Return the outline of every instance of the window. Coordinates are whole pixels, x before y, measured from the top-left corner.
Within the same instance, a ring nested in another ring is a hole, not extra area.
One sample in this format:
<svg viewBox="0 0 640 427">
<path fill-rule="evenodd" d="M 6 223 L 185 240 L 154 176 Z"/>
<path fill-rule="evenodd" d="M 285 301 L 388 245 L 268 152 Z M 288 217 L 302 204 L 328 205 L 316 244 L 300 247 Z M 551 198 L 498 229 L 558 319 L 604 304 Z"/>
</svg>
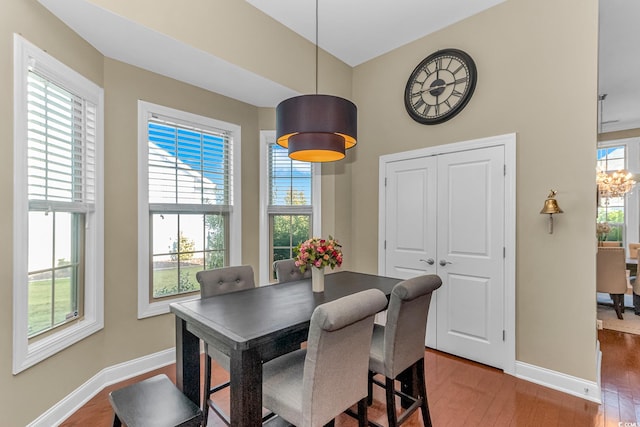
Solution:
<svg viewBox="0 0 640 427">
<path fill-rule="evenodd" d="M 624 241 L 625 231 L 625 197 L 601 198 L 598 208 L 598 213 L 597 222 L 605 222 L 609 223 L 611 230 L 605 238 L 609 241 Z M 626 145 L 619 145 L 617 146 L 602 147 L 597 150 L 597 169 L 607 172 L 613 172 L 626 168 Z"/>
<path fill-rule="evenodd" d="M 140 117 L 139 166 L 140 212 L 139 221 L 139 318 L 168 312 L 168 303 L 194 297 L 199 289 L 195 276 L 198 271 L 239 263 L 240 232 L 239 179 L 238 163 L 240 130 L 238 126 L 140 101 L 139 105 Z"/>
<path fill-rule="evenodd" d="M 319 235 L 319 192 L 320 187 L 317 166 L 312 163 L 291 160 L 286 149 L 275 144 L 275 132 L 262 132 L 262 174 L 264 181 L 261 198 L 264 211 L 261 235 L 261 284 L 276 281 L 272 266 L 274 261 L 294 257 L 293 249 L 300 243 L 312 236 L 312 231 Z"/>
<path fill-rule="evenodd" d="M 17 35 L 14 39 L 14 97 L 15 107 L 14 172 L 14 374 L 23 370 L 103 328 L 103 220 L 102 187 L 103 90 Z"/>
</svg>

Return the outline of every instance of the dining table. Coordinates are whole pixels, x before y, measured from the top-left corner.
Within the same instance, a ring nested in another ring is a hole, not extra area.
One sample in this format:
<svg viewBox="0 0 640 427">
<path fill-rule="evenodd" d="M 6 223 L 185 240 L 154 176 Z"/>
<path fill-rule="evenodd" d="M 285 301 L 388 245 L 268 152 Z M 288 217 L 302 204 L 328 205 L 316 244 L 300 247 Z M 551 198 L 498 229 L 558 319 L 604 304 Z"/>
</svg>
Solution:
<svg viewBox="0 0 640 427">
<path fill-rule="evenodd" d="M 200 339 L 230 357 L 230 420 L 232 426 L 257 426 L 262 424 L 262 364 L 276 357 L 300 348 L 301 343 L 307 340 L 311 316 L 318 305 L 361 291 L 374 288 L 380 290 L 389 298 L 393 288 L 401 279 L 347 271 L 342 271 L 325 275 L 325 288 L 323 292 L 312 292 L 311 279 L 261 286 L 247 290 L 171 304 L 170 311 L 175 315 L 176 355 L 176 385 L 193 403 L 200 404 Z"/>
<path fill-rule="evenodd" d="M 631 275 L 636 276 L 637 272 L 638 262 L 638 258 L 626 258 L 625 263 L 626 261 L 626 268 L 631 271 Z"/>
</svg>

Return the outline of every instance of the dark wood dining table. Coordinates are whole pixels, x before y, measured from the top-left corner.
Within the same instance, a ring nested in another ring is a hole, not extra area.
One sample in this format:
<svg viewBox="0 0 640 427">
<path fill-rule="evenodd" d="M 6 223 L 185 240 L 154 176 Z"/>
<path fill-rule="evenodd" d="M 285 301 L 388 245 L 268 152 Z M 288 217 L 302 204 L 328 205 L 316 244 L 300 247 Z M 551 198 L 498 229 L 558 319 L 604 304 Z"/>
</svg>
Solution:
<svg viewBox="0 0 640 427">
<path fill-rule="evenodd" d="M 195 403 L 200 405 L 200 339 L 230 356 L 230 418 L 232 426 L 259 426 L 262 420 L 262 364 L 276 357 L 299 348 L 301 343 L 306 341 L 312 313 L 316 306 L 366 289 L 378 288 L 388 296 L 399 279 L 367 274 L 344 271 L 325 275 L 325 291 L 321 293 L 312 292 L 310 279 L 258 287 L 254 289 L 226 294 L 209 298 L 170 304 L 170 311 L 176 315 L 176 385 Z"/>
<path fill-rule="evenodd" d="M 637 276 L 638 260 L 637 258 L 626 258 L 626 268 L 631 271 L 630 272 L 630 276 Z"/>
</svg>

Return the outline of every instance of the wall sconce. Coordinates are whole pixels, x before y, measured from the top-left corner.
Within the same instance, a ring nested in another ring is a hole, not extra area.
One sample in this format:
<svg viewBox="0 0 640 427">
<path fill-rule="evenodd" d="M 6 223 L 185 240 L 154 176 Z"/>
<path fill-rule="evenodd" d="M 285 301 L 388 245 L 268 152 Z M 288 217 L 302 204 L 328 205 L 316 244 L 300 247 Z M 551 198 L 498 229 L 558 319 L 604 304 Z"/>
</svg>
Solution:
<svg viewBox="0 0 640 427">
<path fill-rule="evenodd" d="M 542 214 L 549 214 L 549 234 L 553 234 L 553 214 L 563 213 L 563 210 L 559 208 L 557 201 L 555 199 L 556 191 L 552 189 L 546 199 L 544 203 L 543 209 L 539 212 Z"/>
</svg>

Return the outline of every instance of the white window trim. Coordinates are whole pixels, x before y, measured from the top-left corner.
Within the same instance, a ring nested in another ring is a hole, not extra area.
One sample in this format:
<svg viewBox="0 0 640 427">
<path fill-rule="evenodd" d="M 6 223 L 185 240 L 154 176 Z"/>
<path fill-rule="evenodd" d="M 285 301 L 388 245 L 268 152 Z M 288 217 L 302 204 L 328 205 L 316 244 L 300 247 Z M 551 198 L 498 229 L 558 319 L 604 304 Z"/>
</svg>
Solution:
<svg viewBox="0 0 640 427">
<path fill-rule="evenodd" d="M 266 285 L 270 283 L 270 277 L 271 269 L 266 267 L 269 257 L 269 249 L 270 245 L 269 238 L 268 195 L 269 188 L 268 177 L 268 145 L 276 141 L 275 131 L 260 131 L 260 220 L 259 243 L 259 259 L 260 263 L 259 272 L 259 285 Z M 321 236 L 321 165 L 314 162 L 312 170 L 312 232 L 313 236 Z"/>
<path fill-rule="evenodd" d="M 18 35 L 14 33 L 14 159 L 13 236 L 13 375 L 26 369 L 98 331 L 104 327 L 104 226 L 103 181 L 104 90 Z M 28 67 L 35 62 L 40 66 L 47 68 L 57 79 L 58 84 L 92 102 L 97 106 L 96 128 L 96 159 L 95 212 L 86 214 L 84 306 L 84 316 L 77 322 L 30 343 L 28 337 L 28 288 L 26 284 L 28 273 L 28 216 L 29 209 L 27 186 L 27 106 L 26 95 Z"/>
<path fill-rule="evenodd" d="M 637 183 L 632 190 L 625 195 L 625 219 L 624 234 L 625 242 L 636 242 L 640 240 L 640 190 Z M 625 157 L 625 168 L 634 174 L 640 171 L 640 138 L 636 137 L 622 139 L 599 142 L 597 148 L 598 149 L 616 146 L 626 146 Z M 628 251 L 628 244 L 626 249 Z"/>
<path fill-rule="evenodd" d="M 229 265 L 241 265 L 241 249 L 242 235 L 241 218 L 241 127 L 237 125 L 194 114 L 139 100 L 138 105 L 138 315 L 138 319 L 169 313 L 169 304 L 200 298 L 194 295 L 172 298 L 167 298 L 160 301 L 150 302 L 149 293 L 149 256 L 150 252 L 148 186 L 148 144 L 147 129 L 148 119 L 152 113 L 210 127 L 228 130 L 232 136 L 232 192 L 233 206 L 229 214 Z"/>
</svg>

